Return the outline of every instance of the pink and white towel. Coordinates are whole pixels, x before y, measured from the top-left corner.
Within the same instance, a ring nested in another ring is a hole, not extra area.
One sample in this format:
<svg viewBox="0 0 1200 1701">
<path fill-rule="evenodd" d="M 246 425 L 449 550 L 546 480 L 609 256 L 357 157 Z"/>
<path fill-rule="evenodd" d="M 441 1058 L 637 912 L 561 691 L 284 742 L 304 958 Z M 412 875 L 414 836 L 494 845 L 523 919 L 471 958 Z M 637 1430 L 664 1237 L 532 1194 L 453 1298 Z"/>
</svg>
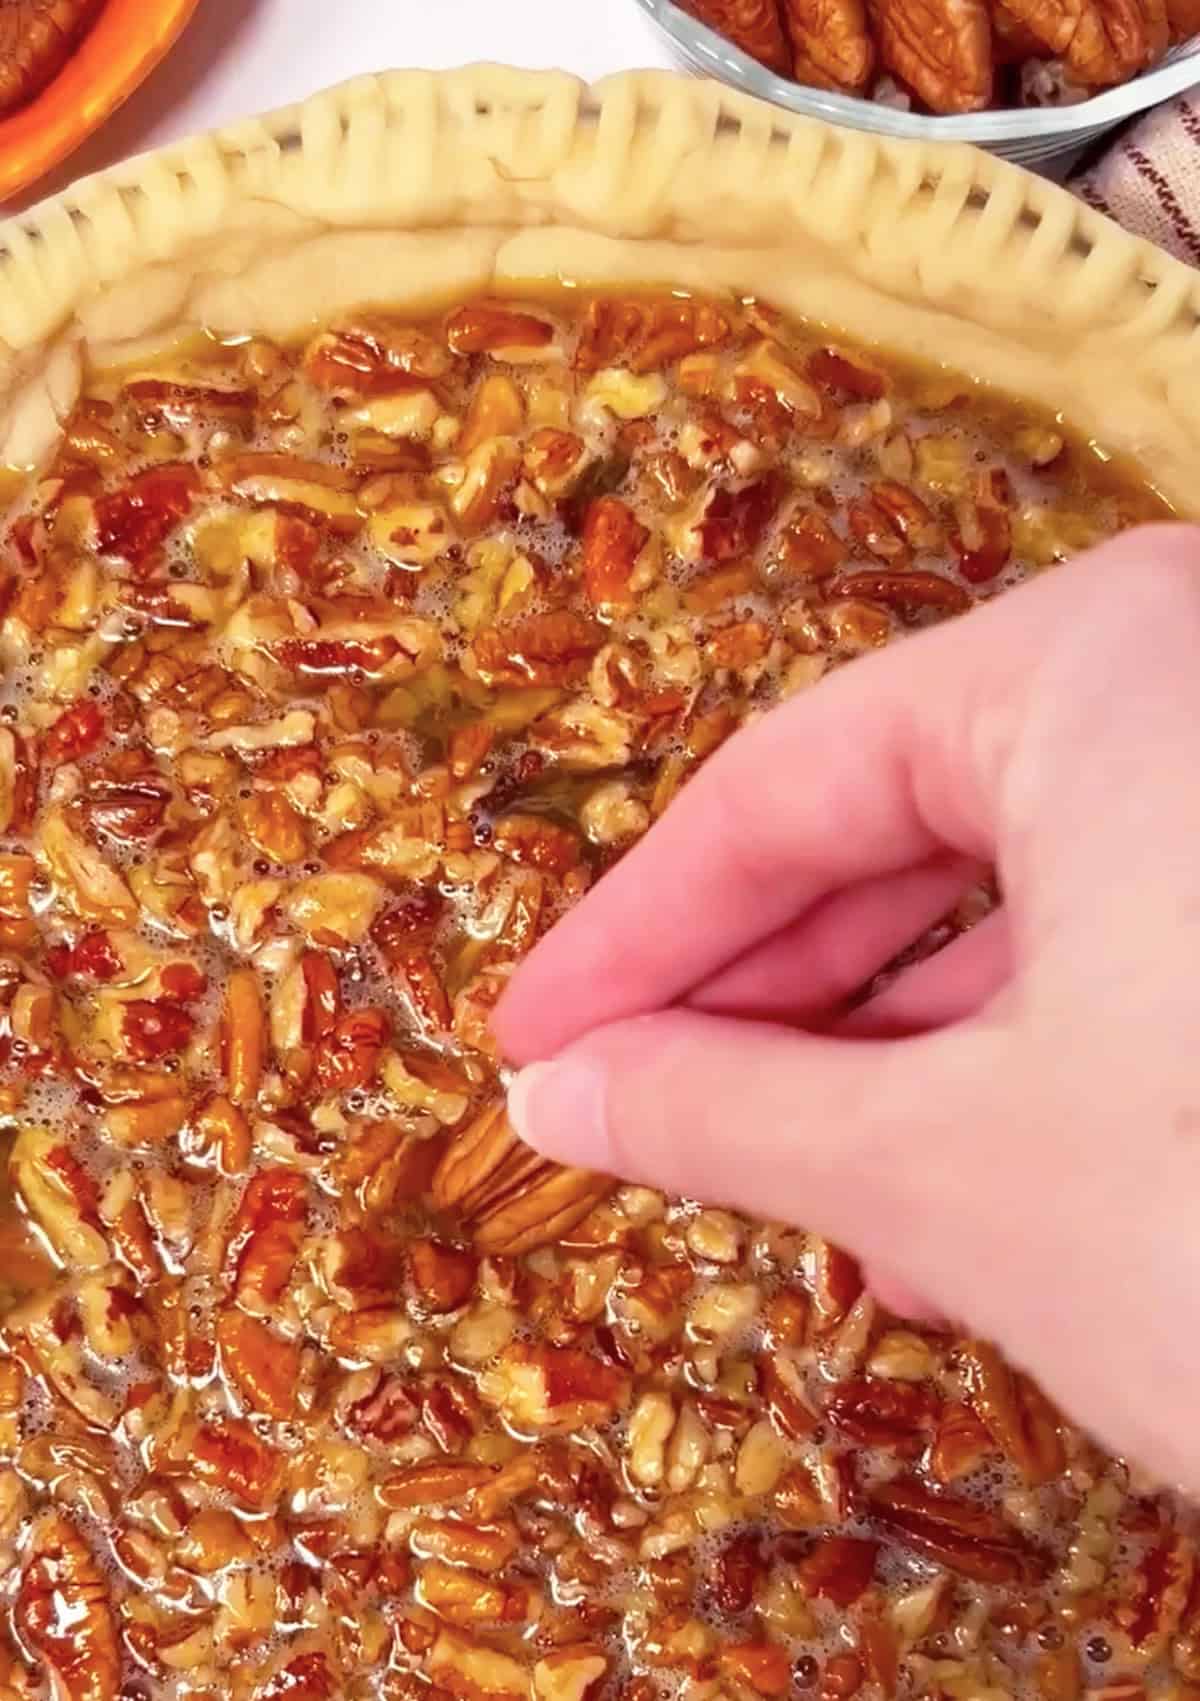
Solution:
<svg viewBox="0 0 1200 1701">
<path fill-rule="evenodd" d="M 1069 186 L 1087 202 L 1138 235 L 1148 238 L 1184 261 L 1200 267 L 1200 93 L 1200 88 L 1178 97 L 1146 115 L 1125 132 L 1097 162 L 1071 180 Z"/>
</svg>

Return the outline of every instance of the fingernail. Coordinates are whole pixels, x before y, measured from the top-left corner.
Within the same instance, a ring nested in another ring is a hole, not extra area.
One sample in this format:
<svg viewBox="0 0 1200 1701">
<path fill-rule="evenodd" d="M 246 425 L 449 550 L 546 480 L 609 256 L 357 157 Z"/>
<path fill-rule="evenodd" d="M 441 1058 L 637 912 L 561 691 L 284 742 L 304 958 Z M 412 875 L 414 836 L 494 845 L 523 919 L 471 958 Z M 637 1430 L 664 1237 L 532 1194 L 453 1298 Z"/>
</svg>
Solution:
<svg viewBox="0 0 1200 1701">
<path fill-rule="evenodd" d="M 562 1060 L 530 1065 L 518 1073 L 508 1091 L 508 1113 L 517 1135 L 543 1154 L 567 1164 L 603 1170 L 608 1166 L 610 1150 L 605 1109 L 605 1072 L 595 1064 L 581 1060 Z"/>
</svg>

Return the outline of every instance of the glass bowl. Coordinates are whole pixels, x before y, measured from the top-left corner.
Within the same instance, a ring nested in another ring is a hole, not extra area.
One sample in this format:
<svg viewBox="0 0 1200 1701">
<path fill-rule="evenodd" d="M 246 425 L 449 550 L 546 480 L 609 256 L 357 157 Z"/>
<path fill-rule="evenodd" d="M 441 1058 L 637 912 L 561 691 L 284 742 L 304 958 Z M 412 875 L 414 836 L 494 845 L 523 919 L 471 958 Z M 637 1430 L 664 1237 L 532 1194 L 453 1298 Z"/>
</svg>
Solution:
<svg viewBox="0 0 1200 1701">
<path fill-rule="evenodd" d="M 964 115 L 932 116 L 902 111 L 871 101 L 803 85 L 777 75 L 668 0 L 636 0 L 668 37 L 678 58 L 690 68 L 791 110 L 844 126 L 899 138 L 969 142 L 1026 166 L 1041 166 L 1078 151 L 1127 119 L 1200 83 L 1200 36 L 1174 47 L 1156 67 L 1130 81 L 1072 105 L 1000 109 Z"/>
</svg>

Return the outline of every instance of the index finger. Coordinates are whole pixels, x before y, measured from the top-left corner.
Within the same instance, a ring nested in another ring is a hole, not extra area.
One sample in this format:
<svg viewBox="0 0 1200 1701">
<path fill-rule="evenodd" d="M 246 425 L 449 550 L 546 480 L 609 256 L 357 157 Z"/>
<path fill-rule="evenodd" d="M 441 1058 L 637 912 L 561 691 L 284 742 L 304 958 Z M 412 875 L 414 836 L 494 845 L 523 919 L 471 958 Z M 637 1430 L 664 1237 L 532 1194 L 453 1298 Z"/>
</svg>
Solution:
<svg viewBox="0 0 1200 1701">
<path fill-rule="evenodd" d="M 1194 577 L 1195 533 L 1158 528 L 1127 535 L 959 620 L 911 638 L 852 665 L 733 736 L 692 780 L 653 829 L 541 943 L 513 978 L 493 1022 L 501 1047 L 518 1064 L 546 1057 L 596 1026 L 668 1006 L 847 884 L 905 869 L 944 849 L 985 860 L 999 859 L 997 800 L 1014 745 L 1028 729 L 1029 711 L 1042 663 L 1064 661 L 1071 632 L 1081 653 L 1092 640 L 1080 636 L 1080 606 L 1100 610 L 1115 635 L 1126 641 L 1126 613 L 1156 556 L 1186 556 Z M 1038 806 L 1044 817 L 1068 804 L 1051 790 Z M 1051 671 L 1042 698 L 1054 699 L 1057 676 Z"/>
<path fill-rule="evenodd" d="M 1048 582 L 1033 596 L 982 612 L 966 623 L 929 632 L 850 667 L 735 734 L 688 784 L 653 828 L 552 931 L 515 976 L 496 1016 L 496 1031 L 505 1050 L 519 1062 L 550 1054 L 590 1027 L 669 1004 L 835 890 L 849 883 L 908 867 L 946 845 L 975 855 L 989 839 L 978 793 L 957 783 L 927 787 L 931 768 L 941 776 L 960 770 L 965 698 L 979 690 L 979 667 L 1011 652 L 1015 637 L 1004 642 L 1003 626 L 1022 632 L 1039 624 L 1029 604 L 1055 595 Z"/>
</svg>

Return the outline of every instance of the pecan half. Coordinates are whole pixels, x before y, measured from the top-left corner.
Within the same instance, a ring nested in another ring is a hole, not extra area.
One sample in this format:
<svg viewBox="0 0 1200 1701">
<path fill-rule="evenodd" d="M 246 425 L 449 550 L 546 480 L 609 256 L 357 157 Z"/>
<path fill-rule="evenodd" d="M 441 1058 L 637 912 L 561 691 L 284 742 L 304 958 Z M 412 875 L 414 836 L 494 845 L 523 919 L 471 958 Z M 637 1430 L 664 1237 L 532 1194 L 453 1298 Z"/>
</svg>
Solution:
<svg viewBox="0 0 1200 1701">
<path fill-rule="evenodd" d="M 582 1169 L 560 1167 L 540 1158 L 516 1137 L 501 1102 L 495 1102 L 452 1140 L 433 1178 L 433 1198 L 440 1209 L 453 1210 L 471 1227 L 476 1246 L 484 1251 L 512 1255 L 554 1242 L 580 1222 L 610 1189 L 610 1179 Z"/>
<path fill-rule="evenodd" d="M 990 103 L 993 90 L 993 54 L 990 21 L 985 0 L 869 0 L 882 65 L 906 85 L 934 113 L 963 113 L 982 109 Z"/>
<path fill-rule="evenodd" d="M 791 57 L 781 21 L 778 0 L 688 0 L 688 9 L 703 23 L 726 37 L 749 55 L 779 74 L 789 76 L 792 71 Z"/>
<path fill-rule="evenodd" d="M 1013 32 L 1010 20 L 1031 38 L 1032 45 L 1041 47 L 1055 55 L 1061 55 L 1068 49 L 1079 25 L 1087 0 L 1006 0 L 997 10 L 996 33 L 1006 41 Z M 1031 41 L 1021 41 L 1019 46 L 1029 46 Z"/>
<path fill-rule="evenodd" d="M 1087 0 L 1064 58 L 1068 68 L 1084 84 L 1097 87 L 1124 82 L 1150 63 L 1153 56 L 1152 43 L 1158 35 L 1158 13 L 1144 0 Z"/>
<path fill-rule="evenodd" d="M 852 92 L 865 87 L 874 71 L 875 50 L 868 28 L 864 0 L 782 0 L 783 19 L 793 47 L 795 77 L 800 82 Z"/>
<path fill-rule="evenodd" d="M 1183 41 L 1200 32 L 1200 0 L 1167 0 L 1167 16 L 1171 41 Z"/>
</svg>

